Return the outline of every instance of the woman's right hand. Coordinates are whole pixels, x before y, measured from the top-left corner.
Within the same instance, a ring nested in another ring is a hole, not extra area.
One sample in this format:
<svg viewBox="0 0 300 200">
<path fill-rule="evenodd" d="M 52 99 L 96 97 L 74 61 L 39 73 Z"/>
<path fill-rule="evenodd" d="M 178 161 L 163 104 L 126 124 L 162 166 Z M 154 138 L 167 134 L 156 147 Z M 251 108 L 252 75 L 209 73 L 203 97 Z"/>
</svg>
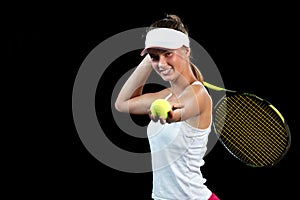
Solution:
<svg viewBox="0 0 300 200">
<path fill-rule="evenodd" d="M 170 123 L 174 122 L 181 121 L 181 110 L 184 106 L 182 104 L 178 103 L 174 103 L 171 107 L 173 108 L 168 112 L 168 117 L 166 119 L 162 117 L 156 116 L 152 114 L 150 109 L 146 110 L 148 111 L 148 114 L 151 120 L 155 122 L 160 121 L 161 124 Z M 176 111 L 176 115 L 175 113 Z"/>
<path fill-rule="evenodd" d="M 162 124 L 166 124 L 167 122 L 167 120 L 162 117 L 153 115 L 150 109 L 148 109 L 148 114 L 151 120 L 155 122 L 161 121 L 159 122 Z"/>
</svg>

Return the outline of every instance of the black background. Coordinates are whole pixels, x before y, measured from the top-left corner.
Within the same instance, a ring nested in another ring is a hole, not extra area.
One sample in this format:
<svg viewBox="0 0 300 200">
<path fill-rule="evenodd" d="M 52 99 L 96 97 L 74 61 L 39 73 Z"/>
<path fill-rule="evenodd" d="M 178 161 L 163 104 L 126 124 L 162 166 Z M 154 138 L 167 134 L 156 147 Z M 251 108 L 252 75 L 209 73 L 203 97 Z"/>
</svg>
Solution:
<svg viewBox="0 0 300 200">
<path fill-rule="evenodd" d="M 246 166 L 235 159 L 218 143 L 212 151 L 205 158 L 206 163 L 201 171 L 207 179 L 207 184 L 222 200 L 249 199 L 287 199 L 297 196 L 296 185 L 299 176 L 296 157 L 298 150 L 297 122 L 296 111 L 297 107 L 296 84 L 298 62 L 294 62 L 298 46 L 295 39 L 296 19 L 295 6 L 286 4 L 259 5 L 226 5 L 232 9 L 225 9 L 224 5 L 209 5 L 189 3 L 184 4 L 149 2 L 141 2 L 133 8 L 133 3 L 106 5 L 71 4 L 65 5 L 42 4 L 9 5 L 5 17 L 4 38 L 6 61 L 4 78 L 10 78 L 3 86 L 9 86 L 6 98 L 11 105 L 8 119 L 12 119 L 11 131 L 8 151 L 13 153 L 8 155 L 6 186 L 10 196 L 18 195 L 40 199 L 44 197 L 63 198 L 81 197 L 85 199 L 151 199 L 152 173 L 137 174 L 121 172 L 108 167 L 97 160 L 86 150 L 77 133 L 72 117 L 72 91 L 77 72 L 86 56 L 102 41 L 125 30 L 147 26 L 167 13 L 174 13 L 179 15 L 188 27 L 192 38 L 204 47 L 216 64 L 222 76 L 225 86 L 232 89 L 248 91 L 268 100 L 279 109 L 288 123 L 292 136 L 292 145 L 286 156 L 273 168 L 253 168 Z M 112 77 L 119 77 L 122 73 L 116 68 L 108 70 L 113 74 L 106 73 L 97 91 L 96 104 L 97 109 L 103 104 L 110 103 L 109 94 L 113 88 Z M 116 131 L 115 135 L 109 139 L 122 148 L 135 148 L 134 151 L 148 151 L 147 141 L 128 138 Z M 99 114 L 100 123 L 109 124 L 110 106 L 106 106 Z M 123 65 L 132 68 L 139 62 L 135 54 L 123 61 Z M 141 117 L 142 122 L 149 119 Z M 111 129 L 117 130 L 116 126 Z"/>
</svg>

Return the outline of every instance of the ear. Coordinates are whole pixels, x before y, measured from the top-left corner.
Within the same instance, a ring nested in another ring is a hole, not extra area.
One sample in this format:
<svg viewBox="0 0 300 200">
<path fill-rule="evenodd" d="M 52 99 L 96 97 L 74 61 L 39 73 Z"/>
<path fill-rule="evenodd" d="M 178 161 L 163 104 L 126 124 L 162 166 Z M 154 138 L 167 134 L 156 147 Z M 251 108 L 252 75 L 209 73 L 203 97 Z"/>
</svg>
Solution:
<svg viewBox="0 0 300 200">
<path fill-rule="evenodd" d="M 188 57 L 190 56 L 190 52 L 191 52 L 190 48 L 185 48 L 185 52 Z"/>
</svg>

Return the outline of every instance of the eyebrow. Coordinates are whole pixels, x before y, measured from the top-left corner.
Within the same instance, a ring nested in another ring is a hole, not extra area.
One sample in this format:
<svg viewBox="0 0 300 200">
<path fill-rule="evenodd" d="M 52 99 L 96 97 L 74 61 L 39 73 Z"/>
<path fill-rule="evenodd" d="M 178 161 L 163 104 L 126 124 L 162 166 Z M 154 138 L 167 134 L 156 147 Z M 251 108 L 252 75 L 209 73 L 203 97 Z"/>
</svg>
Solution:
<svg viewBox="0 0 300 200">
<path fill-rule="evenodd" d="M 174 50 L 170 49 L 156 49 L 149 52 L 150 55 L 155 55 L 162 54 L 168 52 L 174 52 Z"/>
</svg>

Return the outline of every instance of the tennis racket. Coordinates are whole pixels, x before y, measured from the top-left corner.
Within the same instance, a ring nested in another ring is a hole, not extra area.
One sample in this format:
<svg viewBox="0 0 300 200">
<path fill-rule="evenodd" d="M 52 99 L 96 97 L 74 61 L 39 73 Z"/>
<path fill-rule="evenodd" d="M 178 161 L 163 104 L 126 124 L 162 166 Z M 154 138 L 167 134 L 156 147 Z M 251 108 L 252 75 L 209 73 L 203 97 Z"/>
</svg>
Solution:
<svg viewBox="0 0 300 200">
<path fill-rule="evenodd" d="M 271 167 L 278 163 L 288 151 L 291 143 L 291 135 L 287 124 L 281 113 L 270 103 L 266 100 L 259 97 L 253 94 L 234 91 L 219 87 L 206 82 L 204 82 L 205 87 L 217 91 L 223 91 L 225 95 L 214 105 L 213 118 L 213 126 L 219 140 L 223 145 L 235 158 L 252 167 Z"/>
</svg>

